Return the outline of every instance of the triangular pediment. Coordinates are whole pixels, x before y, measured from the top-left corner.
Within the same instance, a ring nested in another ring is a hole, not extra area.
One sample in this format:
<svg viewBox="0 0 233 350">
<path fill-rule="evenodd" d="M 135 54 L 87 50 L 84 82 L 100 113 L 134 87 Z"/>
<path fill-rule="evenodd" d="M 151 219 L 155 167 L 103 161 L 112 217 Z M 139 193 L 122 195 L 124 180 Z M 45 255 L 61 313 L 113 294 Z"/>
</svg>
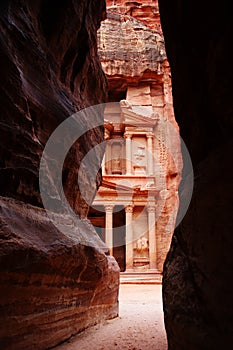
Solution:
<svg viewBox="0 0 233 350">
<path fill-rule="evenodd" d="M 119 191 L 125 191 L 127 192 L 132 191 L 132 187 L 127 186 L 122 184 L 120 184 L 116 182 L 111 182 L 103 178 L 101 187 L 103 188 L 107 188 L 108 190 Z"/>
<path fill-rule="evenodd" d="M 102 184 L 99 189 L 98 191 L 99 195 L 101 193 L 112 193 L 130 194 L 134 193 L 135 194 L 143 192 L 155 192 L 157 193 L 158 191 L 155 186 L 154 182 L 149 182 L 145 184 L 135 184 L 132 186 L 128 186 L 120 183 L 116 181 L 117 182 L 112 182 L 108 180 L 103 177 Z"/>
<path fill-rule="evenodd" d="M 154 114 L 154 113 L 151 107 L 143 106 L 135 106 L 131 105 L 128 101 L 124 100 L 120 102 L 122 114 L 122 123 L 131 125 L 140 126 L 154 126 L 156 125 L 158 120 L 158 116 Z"/>
</svg>

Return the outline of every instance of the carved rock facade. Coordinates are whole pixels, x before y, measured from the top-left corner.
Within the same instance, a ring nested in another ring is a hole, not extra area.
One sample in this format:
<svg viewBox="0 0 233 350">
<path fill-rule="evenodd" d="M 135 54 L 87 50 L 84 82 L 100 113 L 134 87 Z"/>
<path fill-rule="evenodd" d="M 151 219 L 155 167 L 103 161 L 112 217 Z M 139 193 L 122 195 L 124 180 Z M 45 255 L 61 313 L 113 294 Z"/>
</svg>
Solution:
<svg viewBox="0 0 233 350">
<path fill-rule="evenodd" d="M 174 117 L 172 101 L 170 70 L 166 56 L 163 37 L 157 26 L 155 18 L 153 22 L 148 14 L 148 9 L 157 8 L 157 3 L 148 2 L 147 4 L 116 1 L 108 5 L 107 18 L 102 24 L 98 33 L 99 53 L 102 65 L 109 81 L 109 102 L 119 102 L 108 106 L 105 110 L 105 128 L 106 152 L 103 164 L 103 183 L 94 202 L 95 208 L 90 213 L 90 218 L 116 258 L 120 265 L 122 271 L 162 271 L 164 262 L 170 243 L 174 228 L 178 202 L 178 188 L 182 164 L 180 150 L 179 130 Z M 104 210 L 104 206 L 110 204 L 115 206 L 110 214 Z M 129 204 L 133 208 L 131 217 L 127 210 Z M 138 250 L 143 243 L 145 249 Z M 148 208 L 153 206 L 153 213 Z M 109 231 L 112 224 L 113 231 Z M 118 243 L 117 236 L 121 237 Z M 98 208 L 101 214 L 97 214 Z M 104 226 L 108 231 L 104 232 Z"/>
</svg>

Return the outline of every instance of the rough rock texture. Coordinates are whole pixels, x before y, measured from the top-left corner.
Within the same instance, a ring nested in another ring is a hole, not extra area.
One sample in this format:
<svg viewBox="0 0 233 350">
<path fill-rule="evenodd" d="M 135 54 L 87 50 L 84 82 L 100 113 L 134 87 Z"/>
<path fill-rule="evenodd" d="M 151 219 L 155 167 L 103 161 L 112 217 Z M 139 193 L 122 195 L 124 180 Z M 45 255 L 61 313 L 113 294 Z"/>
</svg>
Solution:
<svg viewBox="0 0 233 350">
<path fill-rule="evenodd" d="M 111 9 L 111 11 L 116 11 L 133 17 L 146 24 L 149 28 L 162 34 L 161 27 L 160 17 L 158 4 L 158 0 L 135 1 L 115 0 L 107 0 L 106 2 L 108 9 Z"/>
<path fill-rule="evenodd" d="M 56 229 L 46 215 L 44 210 L 9 199 L 5 199 L 1 197 L 0 226 L 1 233 L 0 264 L 1 279 L 0 284 L 0 325 L 0 339 L 1 349 L 46 349 L 59 343 L 89 326 L 98 323 L 102 319 L 115 317 L 118 312 L 117 296 L 119 286 L 117 277 L 119 268 L 114 258 L 110 256 L 105 256 L 106 248 L 99 238 L 91 224 L 84 220 L 82 225 L 70 221 L 70 217 L 64 215 L 60 217 L 61 225 L 66 234 Z M 88 237 L 90 242 L 89 246 L 80 243 Z"/>
<path fill-rule="evenodd" d="M 1 114 L 0 134 L 1 140 L 0 152 L 1 210 L 0 256 L 1 282 L 1 324 L 0 339 L 1 349 L 45 349 L 58 343 L 90 325 L 107 317 L 117 316 L 117 291 L 119 280 L 119 270 L 113 259 L 105 255 L 106 250 L 87 221 L 83 220 L 78 222 L 73 218 L 59 214 L 54 214 L 61 225 L 61 232 L 49 221 L 44 210 L 37 207 L 42 206 L 38 181 L 40 158 L 47 140 L 56 127 L 69 116 L 82 108 L 100 103 L 105 100 L 107 89 L 106 80 L 97 56 L 96 33 L 101 21 L 105 16 L 105 1 L 50 1 L 9 0 L 0 3 L 0 52 L 1 68 L 0 72 Z M 89 150 L 103 140 L 103 126 L 89 132 L 76 142 L 66 158 L 63 169 L 63 179 L 64 191 L 71 206 L 81 217 L 85 217 L 88 207 L 83 201 L 77 185 L 77 177 L 80 161 Z M 88 198 L 94 198 L 96 190 L 101 181 L 100 172 L 95 179 L 85 176 L 85 187 Z M 52 196 L 54 201 L 54 210 L 58 211 L 60 205 L 59 194 L 53 183 L 52 176 L 47 176 L 48 197 Z M 93 162 L 93 171 L 100 168 L 103 150 L 99 149 Z M 69 141 L 69 135 L 64 135 L 60 140 L 60 148 Z M 93 121 L 90 117 L 83 120 L 90 130 Z M 56 162 L 51 174 L 57 174 Z"/>
<path fill-rule="evenodd" d="M 107 18 L 101 25 L 98 35 L 98 45 L 101 62 L 109 83 L 109 101 L 119 101 L 126 98 L 134 106 L 145 106 L 153 111 L 159 121 L 155 131 L 154 157 L 160 165 L 156 169 L 156 187 L 160 192 L 160 198 L 156 203 L 158 216 L 156 224 L 157 240 L 157 267 L 161 272 L 169 248 L 174 229 L 178 203 L 178 189 L 182 164 L 180 148 L 179 129 L 174 116 L 171 83 L 170 67 L 167 60 L 162 32 L 157 30 L 157 23 L 160 23 L 160 18 L 152 11 L 149 16 L 147 9 L 158 8 L 157 1 L 136 2 L 114 1 L 107 1 Z M 142 15 L 138 17 L 139 9 Z"/>
<path fill-rule="evenodd" d="M 232 202 L 232 156 L 233 142 L 232 138 L 233 92 L 232 86 L 233 78 L 233 68 L 226 62 L 232 62 L 232 36 L 233 32 L 230 5 L 226 0 L 220 3 L 189 1 L 176 1 L 160 0 L 160 9 L 168 56 L 172 69 L 174 104 L 176 117 L 181 129 L 181 133 L 190 152 L 194 167 L 195 179 L 194 192 L 191 205 L 185 218 L 174 234 L 172 245 L 164 267 L 163 293 L 166 329 L 168 335 L 169 349 L 174 350 L 213 350 L 221 348 L 227 349 L 232 347 L 233 339 L 233 320 L 232 316 L 233 304 L 233 262 L 232 255 L 233 247 Z"/>
<path fill-rule="evenodd" d="M 103 0 L 99 3 L 82 1 L 75 5 L 72 1 L 65 1 L 59 4 L 51 0 L 49 6 L 46 1 L 38 1 L 34 2 L 13 0 L 8 2 L 7 8 L 1 10 L 1 56 L 2 68 L 0 73 L 1 87 L 1 145 L 0 149 L 1 161 L 0 167 L 1 195 L 13 197 L 36 205 L 41 204 L 38 186 L 39 161 L 45 144 L 54 129 L 64 120 L 78 110 L 85 107 L 103 102 L 106 95 L 106 81 L 98 60 L 96 42 L 96 31 L 105 15 L 105 4 Z M 77 171 L 79 161 L 93 145 L 102 140 L 104 131 L 99 127 L 94 136 L 87 135 L 71 153 L 66 162 L 64 169 L 64 187 L 72 207 L 79 213 L 79 193 L 76 185 Z M 90 183 L 86 186 L 93 189 L 93 185 Z M 91 119 L 87 121 L 91 129 Z M 75 152 L 79 153 L 77 158 Z"/>
<path fill-rule="evenodd" d="M 156 79 L 162 78 L 164 72 L 163 63 L 166 60 L 166 56 L 163 37 L 159 34 L 154 32 L 143 23 L 128 15 L 123 15 L 110 9 L 107 13 L 107 19 L 103 22 L 99 31 L 98 40 L 99 53 L 103 69 L 108 78 L 109 83 L 110 97 L 113 89 L 115 95 L 118 91 L 125 92 L 129 83 L 137 85 L 141 82 L 152 82 Z"/>
</svg>

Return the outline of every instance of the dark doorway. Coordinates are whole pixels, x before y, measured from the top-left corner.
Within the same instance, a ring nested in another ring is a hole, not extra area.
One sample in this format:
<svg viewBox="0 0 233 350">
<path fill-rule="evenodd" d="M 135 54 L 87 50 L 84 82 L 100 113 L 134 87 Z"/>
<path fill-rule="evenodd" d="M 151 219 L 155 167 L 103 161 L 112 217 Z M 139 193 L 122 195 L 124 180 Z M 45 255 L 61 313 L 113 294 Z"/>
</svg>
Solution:
<svg viewBox="0 0 233 350">
<path fill-rule="evenodd" d="M 125 271 L 126 267 L 126 248 L 125 244 L 126 240 L 125 234 L 126 236 L 125 225 L 125 211 L 123 206 L 116 206 L 114 207 L 113 220 L 113 228 L 114 226 L 113 235 L 113 254 L 120 268 L 121 272 Z"/>
<path fill-rule="evenodd" d="M 91 206 L 89 210 L 88 218 L 91 222 L 95 229 L 97 233 L 103 242 L 105 242 L 105 211 L 103 206 Z"/>
<path fill-rule="evenodd" d="M 125 244 L 126 240 L 125 221 L 125 213 L 124 206 L 115 206 L 113 214 L 113 254 L 120 268 L 121 272 L 125 271 L 126 267 L 126 248 Z M 106 242 L 105 241 L 105 215 L 104 206 L 92 206 L 90 208 L 88 217 L 102 241 Z"/>
</svg>

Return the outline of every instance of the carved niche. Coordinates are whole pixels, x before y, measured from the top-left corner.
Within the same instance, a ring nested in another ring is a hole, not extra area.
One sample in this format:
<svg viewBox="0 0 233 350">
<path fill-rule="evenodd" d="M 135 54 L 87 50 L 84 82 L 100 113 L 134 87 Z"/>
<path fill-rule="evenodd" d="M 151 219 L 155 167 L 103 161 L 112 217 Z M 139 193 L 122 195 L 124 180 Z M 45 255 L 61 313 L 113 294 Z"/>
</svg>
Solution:
<svg viewBox="0 0 233 350">
<path fill-rule="evenodd" d="M 144 174 L 146 170 L 146 166 L 144 164 L 145 159 L 146 155 L 146 147 L 144 146 L 137 146 L 136 152 L 134 154 L 134 166 L 133 166 L 135 174 Z"/>
<path fill-rule="evenodd" d="M 111 173 L 121 175 L 122 173 L 122 143 L 120 140 L 116 140 L 111 142 Z"/>
<path fill-rule="evenodd" d="M 149 245 L 148 238 L 144 236 L 142 236 L 135 242 L 134 253 L 134 266 L 140 268 L 148 268 L 149 266 Z"/>
</svg>

